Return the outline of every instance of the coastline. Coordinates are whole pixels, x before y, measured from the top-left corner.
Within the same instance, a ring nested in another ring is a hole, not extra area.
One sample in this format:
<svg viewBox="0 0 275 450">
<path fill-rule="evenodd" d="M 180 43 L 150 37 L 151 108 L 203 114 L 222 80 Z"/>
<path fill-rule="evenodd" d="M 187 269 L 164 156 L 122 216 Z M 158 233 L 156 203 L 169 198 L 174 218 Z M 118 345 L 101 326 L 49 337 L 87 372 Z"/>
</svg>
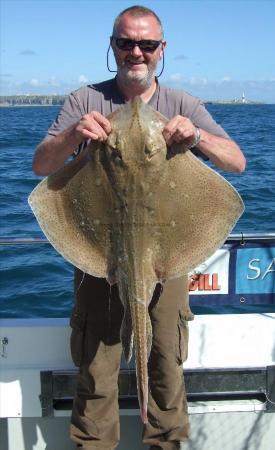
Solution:
<svg viewBox="0 0 275 450">
<path fill-rule="evenodd" d="M 63 105 L 68 95 L 56 94 L 49 95 L 35 94 L 24 94 L 20 95 L 0 95 L 0 107 L 24 107 L 55 106 L 59 106 L 59 107 Z M 242 106 L 251 105 L 260 105 L 273 104 L 260 101 L 254 101 L 247 99 L 243 96 L 242 98 L 228 99 L 207 99 L 201 100 L 207 105 L 244 105 Z"/>
<path fill-rule="evenodd" d="M 271 105 L 275 103 L 257 102 L 244 102 L 246 103 L 239 102 L 222 100 L 216 101 L 207 100 L 202 102 L 206 105 L 235 105 L 248 106 L 267 105 Z M 9 108 L 14 107 L 18 108 L 23 107 L 54 107 L 59 106 L 59 107 L 63 106 L 64 102 L 63 103 L 47 104 L 49 103 L 44 104 L 36 103 L 13 103 L 9 104 L 0 102 L 0 108 Z"/>
<path fill-rule="evenodd" d="M 10 108 L 14 107 L 18 108 L 23 107 L 50 107 L 63 106 L 63 103 L 57 104 L 19 104 L 1 104 L 0 102 L 0 108 Z"/>
</svg>

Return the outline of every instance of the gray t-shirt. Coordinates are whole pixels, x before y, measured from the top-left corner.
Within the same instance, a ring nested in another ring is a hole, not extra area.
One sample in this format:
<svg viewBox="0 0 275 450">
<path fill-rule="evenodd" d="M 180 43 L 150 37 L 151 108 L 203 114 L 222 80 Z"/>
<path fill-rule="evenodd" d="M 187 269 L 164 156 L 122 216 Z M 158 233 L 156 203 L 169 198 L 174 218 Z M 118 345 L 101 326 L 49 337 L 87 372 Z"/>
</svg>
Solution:
<svg viewBox="0 0 275 450">
<path fill-rule="evenodd" d="M 72 92 L 66 100 L 63 107 L 54 122 L 48 130 L 48 136 L 55 136 L 80 120 L 82 116 L 92 111 L 97 111 L 106 116 L 124 104 L 126 104 L 117 86 L 115 78 L 100 83 L 86 86 Z M 225 138 L 229 138 L 226 132 L 218 125 L 207 111 L 200 100 L 183 91 L 176 90 L 157 84 L 156 90 L 148 104 L 167 118 L 170 119 L 177 115 L 181 115 L 189 118 L 195 126 L 207 131 L 211 134 Z M 193 152 L 199 156 L 203 156 L 196 148 Z M 86 145 L 82 144 L 80 150 Z"/>
</svg>

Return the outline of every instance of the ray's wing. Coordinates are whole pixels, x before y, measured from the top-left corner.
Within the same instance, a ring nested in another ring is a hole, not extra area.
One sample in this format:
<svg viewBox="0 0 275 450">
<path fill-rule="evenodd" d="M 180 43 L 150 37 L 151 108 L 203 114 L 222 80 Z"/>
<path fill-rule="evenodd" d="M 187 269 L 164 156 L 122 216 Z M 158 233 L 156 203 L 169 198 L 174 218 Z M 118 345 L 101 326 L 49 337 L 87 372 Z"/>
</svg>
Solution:
<svg viewBox="0 0 275 450">
<path fill-rule="evenodd" d="M 111 204 L 110 189 L 108 189 L 108 181 L 98 161 L 100 148 L 99 144 L 92 144 L 83 153 L 60 170 L 44 179 L 33 191 L 29 197 L 28 201 L 45 235 L 56 250 L 65 258 L 84 272 L 99 277 L 107 277 L 108 259 L 109 258 L 111 217 L 110 218 Z"/>
<path fill-rule="evenodd" d="M 189 272 L 203 262 L 223 244 L 243 211 L 244 207 L 241 197 L 229 182 L 194 156 L 189 150 L 179 154 L 177 154 L 168 161 L 168 170 L 160 188 L 159 203 L 159 219 L 162 224 L 161 239 L 157 242 L 158 253 L 155 263 L 156 270 L 165 278 L 173 278 Z"/>
</svg>

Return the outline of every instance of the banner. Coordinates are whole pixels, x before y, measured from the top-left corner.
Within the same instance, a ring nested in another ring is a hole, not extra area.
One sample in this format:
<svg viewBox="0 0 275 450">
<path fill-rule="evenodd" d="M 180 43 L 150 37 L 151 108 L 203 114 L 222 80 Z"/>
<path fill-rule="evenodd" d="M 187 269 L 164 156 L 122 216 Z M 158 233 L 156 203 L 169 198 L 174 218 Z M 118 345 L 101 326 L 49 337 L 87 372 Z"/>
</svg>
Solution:
<svg viewBox="0 0 275 450">
<path fill-rule="evenodd" d="M 226 244 L 200 266 L 196 268 L 190 276 L 189 290 L 190 294 L 190 303 L 192 311 L 196 314 L 221 313 L 232 313 L 237 312 L 242 313 L 259 312 L 257 313 L 271 312 L 275 312 L 275 239 L 263 241 L 249 238 L 249 241 L 232 240 L 225 243 Z"/>
</svg>

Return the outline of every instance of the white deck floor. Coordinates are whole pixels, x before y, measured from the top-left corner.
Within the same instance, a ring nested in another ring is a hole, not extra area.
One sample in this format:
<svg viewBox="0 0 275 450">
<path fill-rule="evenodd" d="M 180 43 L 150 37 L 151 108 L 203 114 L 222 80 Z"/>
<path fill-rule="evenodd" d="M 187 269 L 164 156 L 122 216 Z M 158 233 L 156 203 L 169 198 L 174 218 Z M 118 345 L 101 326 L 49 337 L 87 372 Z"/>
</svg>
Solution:
<svg viewBox="0 0 275 450">
<path fill-rule="evenodd" d="M 274 450 L 275 422 L 275 414 L 257 413 L 233 412 L 226 413 L 191 414 L 190 419 L 192 434 L 191 440 L 182 446 L 182 450 Z M 1 450 L 72 450 L 76 448 L 70 441 L 68 436 L 69 418 L 25 418 L 23 419 L 8 419 L 7 423 L 4 418 L 0 421 Z M 149 448 L 141 443 L 142 425 L 138 416 L 122 416 L 121 421 L 121 440 L 118 450 L 140 450 Z"/>
</svg>

